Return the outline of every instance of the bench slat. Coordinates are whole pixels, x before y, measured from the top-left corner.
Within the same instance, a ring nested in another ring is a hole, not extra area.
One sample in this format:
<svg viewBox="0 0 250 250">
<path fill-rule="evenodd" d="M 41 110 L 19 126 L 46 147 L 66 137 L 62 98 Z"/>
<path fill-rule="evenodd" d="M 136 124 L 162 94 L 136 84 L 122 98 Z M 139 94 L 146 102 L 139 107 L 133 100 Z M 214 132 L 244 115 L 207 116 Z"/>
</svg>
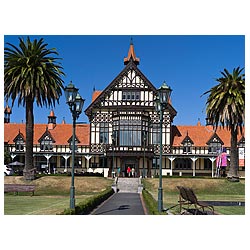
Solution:
<svg viewBox="0 0 250 250">
<path fill-rule="evenodd" d="M 23 192 L 32 192 L 32 195 L 34 195 L 35 187 L 35 185 L 18 184 L 4 184 L 4 192 L 16 192 L 14 193 Z"/>
</svg>

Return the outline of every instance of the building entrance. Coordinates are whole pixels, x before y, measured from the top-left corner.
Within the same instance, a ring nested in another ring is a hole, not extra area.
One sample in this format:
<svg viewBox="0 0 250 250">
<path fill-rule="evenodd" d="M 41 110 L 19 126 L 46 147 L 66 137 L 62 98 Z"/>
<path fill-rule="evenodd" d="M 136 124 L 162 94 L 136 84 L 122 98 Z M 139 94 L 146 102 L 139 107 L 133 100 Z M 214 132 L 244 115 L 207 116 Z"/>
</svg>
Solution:
<svg viewBox="0 0 250 250">
<path fill-rule="evenodd" d="M 124 159 L 124 162 L 122 168 L 122 176 L 127 177 L 137 177 L 138 173 L 138 163 L 137 159 L 131 158 L 127 158 L 129 159 Z M 131 171 L 128 171 L 129 170 Z"/>
</svg>

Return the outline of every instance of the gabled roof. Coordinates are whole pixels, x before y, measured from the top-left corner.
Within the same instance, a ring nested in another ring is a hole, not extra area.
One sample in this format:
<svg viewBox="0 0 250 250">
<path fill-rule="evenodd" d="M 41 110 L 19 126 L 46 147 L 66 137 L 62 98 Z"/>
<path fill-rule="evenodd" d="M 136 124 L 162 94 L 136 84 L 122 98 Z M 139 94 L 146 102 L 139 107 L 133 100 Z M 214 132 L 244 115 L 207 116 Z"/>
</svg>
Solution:
<svg viewBox="0 0 250 250">
<path fill-rule="evenodd" d="M 55 140 L 48 129 L 48 127 L 46 127 L 46 131 L 44 133 L 38 140 L 38 141 L 40 144 L 42 140 L 43 141 L 46 137 L 50 138 L 50 139 L 54 144 L 55 142 Z"/>
<path fill-rule="evenodd" d="M 52 130 L 48 130 L 55 141 L 54 145 L 68 145 L 68 140 L 71 138 L 72 134 L 72 124 L 57 124 L 57 126 Z M 15 137 L 19 134 L 19 130 L 21 132 L 24 137 L 25 140 L 26 136 L 25 124 L 21 123 L 22 124 L 12 123 L 5 123 L 4 126 L 4 142 L 7 143 L 13 144 Z M 77 124 L 76 127 L 76 135 L 79 141 L 78 145 L 89 145 L 90 133 L 90 125 L 88 124 Z M 46 131 L 48 124 L 35 124 L 34 127 L 34 139 L 33 143 L 35 144 L 39 144 L 39 140 Z"/>
<path fill-rule="evenodd" d="M 223 146 L 224 143 L 221 139 L 217 134 L 216 131 L 209 139 L 206 144 L 208 145 L 213 142 L 218 142 L 222 144 Z"/>
<path fill-rule="evenodd" d="M 186 136 L 181 143 L 182 144 L 189 143 L 194 144 L 194 143 L 191 138 L 190 138 L 188 134 Z"/>
<path fill-rule="evenodd" d="M 212 138 L 214 137 L 215 133 L 212 126 L 203 126 L 199 125 L 193 126 L 179 125 L 177 126 L 172 126 L 173 138 L 172 137 L 173 142 L 173 146 L 182 146 L 182 143 L 186 136 L 188 131 L 188 135 L 193 142 L 195 144 L 192 146 L 207 146 L 207 142 Z M 225 147 L 230 147 L 231 143 L 230 140 L 231 136 L 231 132 L 225 128 L 219 127 L 216 132 L 216 134 L 221 140 L 224 144 Z M 242 134 L 238 134 L 238 141 L 242 138 Z M 244 132 L 244 127 L 243 129 L 243 134 Z"/>
<path fill-rule="evenodd" d="M 134 70 L 142 79 L 149 88 L 150 91 L 151 89 L 154 93 L 156 92 L 156 88 L 154 86 L 146 77 L 137 67 L 137 66 L 133 60 L 130 60 L 128 64 L 126 66 L 111 83 L 101 92 L 97 92 L 96 95 L 97 96 L 96 98 L 92 98 L 93 101 L 92 102 L 87 108 L 85 111 L 85 114 L 89 117 L 93 108 L 98 107 L 98 103 L 99 104 L 114 90 L 116 86 L 123 77 L 127 75 L 127 72 L 131 71 L 129 70 Z"/>
</svg>

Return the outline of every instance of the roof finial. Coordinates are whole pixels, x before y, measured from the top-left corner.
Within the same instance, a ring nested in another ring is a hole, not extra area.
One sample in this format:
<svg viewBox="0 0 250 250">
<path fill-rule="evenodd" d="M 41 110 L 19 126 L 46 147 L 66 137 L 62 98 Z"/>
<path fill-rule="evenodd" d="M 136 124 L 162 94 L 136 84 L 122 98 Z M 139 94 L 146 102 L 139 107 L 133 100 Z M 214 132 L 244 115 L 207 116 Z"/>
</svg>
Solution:
<svg viewBox="0 0 250 250">
<path fill-rule="evenodd" d="M 134 47 L 132 37 L 131 37 L 129 50 L 128 52 L 128 56 L 124 58 L 124 64 L 127 65 L 131 59 L 137 66 L 139 63 L 140 59 L 136 57 L 135 50 L 134 52 Z"/>
</svg>

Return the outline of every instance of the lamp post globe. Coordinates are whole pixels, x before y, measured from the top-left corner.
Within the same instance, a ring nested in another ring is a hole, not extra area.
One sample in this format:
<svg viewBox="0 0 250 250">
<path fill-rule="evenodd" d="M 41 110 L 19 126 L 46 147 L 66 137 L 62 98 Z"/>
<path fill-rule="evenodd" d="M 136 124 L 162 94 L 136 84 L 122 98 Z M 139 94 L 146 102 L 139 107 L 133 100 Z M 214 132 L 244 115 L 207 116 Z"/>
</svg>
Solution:
<svg viewBox="0 0 250 250">
<path fill-rule="evenodd" d="M 65 91 L 66 102 L 68 105 L 72 105 L 74 102 L 77 95 L 79 89 L 75 87 L 73 83 L 72 84 L 72 80 L 67 87 L 65 87 L 64 93 Z"/>
</svg>

